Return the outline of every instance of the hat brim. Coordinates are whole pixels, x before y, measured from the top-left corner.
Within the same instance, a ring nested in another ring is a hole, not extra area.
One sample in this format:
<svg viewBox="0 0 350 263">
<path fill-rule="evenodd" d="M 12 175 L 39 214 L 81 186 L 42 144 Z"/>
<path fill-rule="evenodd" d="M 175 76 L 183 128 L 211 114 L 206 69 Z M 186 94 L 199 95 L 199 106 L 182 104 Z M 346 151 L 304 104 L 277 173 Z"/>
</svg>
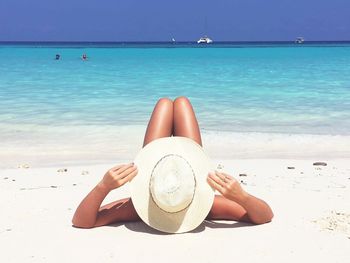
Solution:
<svg viewBox="0 0 350 263">
<path fill-rule="evenodd" d="M 139 152 L 134 161 L 138 169 L 138 175 L 130 182 L 131 196 L 133 204 L 137 213 L 144 222 L 153 228 L 164 232 L 173 233 L 179 233 L 191 231 L 200 225 L 208 214 L 212 206 L 214 199 L 214 191 L 207 182 L 207 176 L 209 171 L 213 168 L 210 160 L 203 150 L 202 147 L 192 140 L 185 137 L 167 137 L 155 140 L 148 144 Z M 190 164 L 194 172 L 196 181 L 196 186 L 192 202 L 187 208 L 175 213 L 170 213 L 162 210 L 155 204 L 150 194 L 149 185 L 152 172 L 155 166 L 160 159 L 169 154 L 173 154 L 181 156 Z"/>
</svg>

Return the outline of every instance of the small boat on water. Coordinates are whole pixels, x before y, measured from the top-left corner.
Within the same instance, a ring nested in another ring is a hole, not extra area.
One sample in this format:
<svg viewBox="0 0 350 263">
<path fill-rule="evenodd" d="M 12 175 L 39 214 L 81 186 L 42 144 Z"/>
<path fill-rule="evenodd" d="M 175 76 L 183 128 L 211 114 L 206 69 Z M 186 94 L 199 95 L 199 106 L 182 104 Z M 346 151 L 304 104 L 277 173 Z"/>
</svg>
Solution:
<svg viewBox="0 0 350 263">
<path fill-rule="evenodd" d="M 201 37 L 197 42 L 199 44 L 208 44 L 213 42 L 213 40 L 206 36 L 205 37 Z"/>
<path fill-rule="evenodd" d="M 305 41 L 303 37 L 297 37 L 295 41 L 296 44 L 301 44 L 305 42 L 303 41 Z"/>
</svg>

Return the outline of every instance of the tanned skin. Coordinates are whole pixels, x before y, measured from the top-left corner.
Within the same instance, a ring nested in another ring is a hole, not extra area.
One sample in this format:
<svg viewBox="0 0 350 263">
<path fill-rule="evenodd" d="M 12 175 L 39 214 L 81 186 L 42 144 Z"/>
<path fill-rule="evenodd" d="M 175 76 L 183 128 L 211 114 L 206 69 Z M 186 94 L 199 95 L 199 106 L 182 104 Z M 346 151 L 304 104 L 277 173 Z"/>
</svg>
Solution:
<svg viewBox="0 0 350 263">
<path fill-rule="evenodd" d="M 72 222 L 75 227 L 86 228 L 91 228 L 121 222 L 128 222 L 141 220 L 137 214 L 130 198 L 126 198 L 101 206 L 103 201 L 109 192 L 122 186 L 137 176 L 137 167 L 132 163 L 127 164 L 121 164 L 111 168 L 105 174 L 101 180 L 88 194 L 82 201 L 78 207 L 73 217 Z M 273 212 L 266 202 L 250 194 L 243 189 L 238 181 L 228 174 L 216 171 L 213 171 L 208 174 L 207 181 L 210 186 L 221 194 L 215 196 L 213 205 L 206 219 L 211 220 L 230 220 L 246 222 L 254 224 L 263 224 L 271 221 L 273 217 Z M 152 141 L 159 138 L 174 136 L 188 137 L 202 146 L 201 134 L 193 108 L 189 100 L 185 97 L 178 97 L 173 101 L 164 97 L 158 101 L 153 111 L 145 134 L 143 147 Z"/>
</svg>

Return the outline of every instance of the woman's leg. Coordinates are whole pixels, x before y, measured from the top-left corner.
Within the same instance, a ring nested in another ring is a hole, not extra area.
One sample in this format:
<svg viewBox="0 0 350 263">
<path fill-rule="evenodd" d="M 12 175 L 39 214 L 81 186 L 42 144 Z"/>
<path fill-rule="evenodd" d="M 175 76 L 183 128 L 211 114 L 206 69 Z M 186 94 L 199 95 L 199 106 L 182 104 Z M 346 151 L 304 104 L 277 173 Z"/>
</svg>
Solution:
<svg viewBox="0 0 350 263">
<path fill-rule="evenodd" d="M 173 101 L 167 98 L 161 98 L 157 103 L 154 109 L 149 122 L 145 135 L 144 140 L 143 147 L 152 141 L 159 138 L 168 137 L 172 136 L 173 128 Z"/>
<path fill-rule="evenodd" d="M 172 135 L 173 127 L 173 104 L 172 100 L 165 98 L 161 98 L 157 103 L 154 109 L 152 114 L 145 134 L 143 146 L 156 139 L 164 137 L 168 137 Z M 131 198 L 126 198 L 111 203 L 103 206 L 99 209 L 99 214 L 103 215 L 96 222 L 95 226 L 100 226 L 123 221 L 126 222 L 135 221 L 140 219 L 133 205 Z"/>
<path fill-rule="evenodd" d="M 190 138 L 197 142 L 200 145 L 202 145 L 201 136 L 197 120 L 194 112 L 190 102 L 186 97 L 178 97 L 174 102 L 174 136 L 181 136 Z M 234 220 L 245 221 L 249 222 L 246 211 L 242 207 L 236 203 L 225 198 L 223 196 L 215 195 L 214 202 L 212 207 L 206 219 L 211 220 L 215 219 L 218 220 L 223 219 L 230 220 Z"/>
<path fill-rule="evenodd" d="M 178 136 L 187 137 L 195 141 L 202 146 L 201 136 L 200 131 L 196 117 L 194 111 L 190 102 L 186 97 L 178 97 L 174 102 L 173 111 L 174 109 L 173 120 L 173 135 Z"/>
</svg>

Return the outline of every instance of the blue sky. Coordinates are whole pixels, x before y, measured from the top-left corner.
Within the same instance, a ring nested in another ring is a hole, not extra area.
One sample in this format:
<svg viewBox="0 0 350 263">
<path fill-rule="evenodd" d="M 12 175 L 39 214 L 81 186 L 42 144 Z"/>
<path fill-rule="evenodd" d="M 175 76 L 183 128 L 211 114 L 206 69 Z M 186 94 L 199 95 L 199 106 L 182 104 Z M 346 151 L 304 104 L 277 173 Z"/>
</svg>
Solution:
<svg viewBox="0 0 350 263">
<path fill-rule="evenodd" d="M 168 41 L 173 37 L 180 41 L 193 41 L 206 34 L 218 41 L 253 41 L 294 40 L 296 36 L 304 36 L 306 40 L 350 40 L 350 1 L 345 0 L 181 0 L 17 0 L 0 0 L 0 41 L 137 41 Z"/>
</svg>

